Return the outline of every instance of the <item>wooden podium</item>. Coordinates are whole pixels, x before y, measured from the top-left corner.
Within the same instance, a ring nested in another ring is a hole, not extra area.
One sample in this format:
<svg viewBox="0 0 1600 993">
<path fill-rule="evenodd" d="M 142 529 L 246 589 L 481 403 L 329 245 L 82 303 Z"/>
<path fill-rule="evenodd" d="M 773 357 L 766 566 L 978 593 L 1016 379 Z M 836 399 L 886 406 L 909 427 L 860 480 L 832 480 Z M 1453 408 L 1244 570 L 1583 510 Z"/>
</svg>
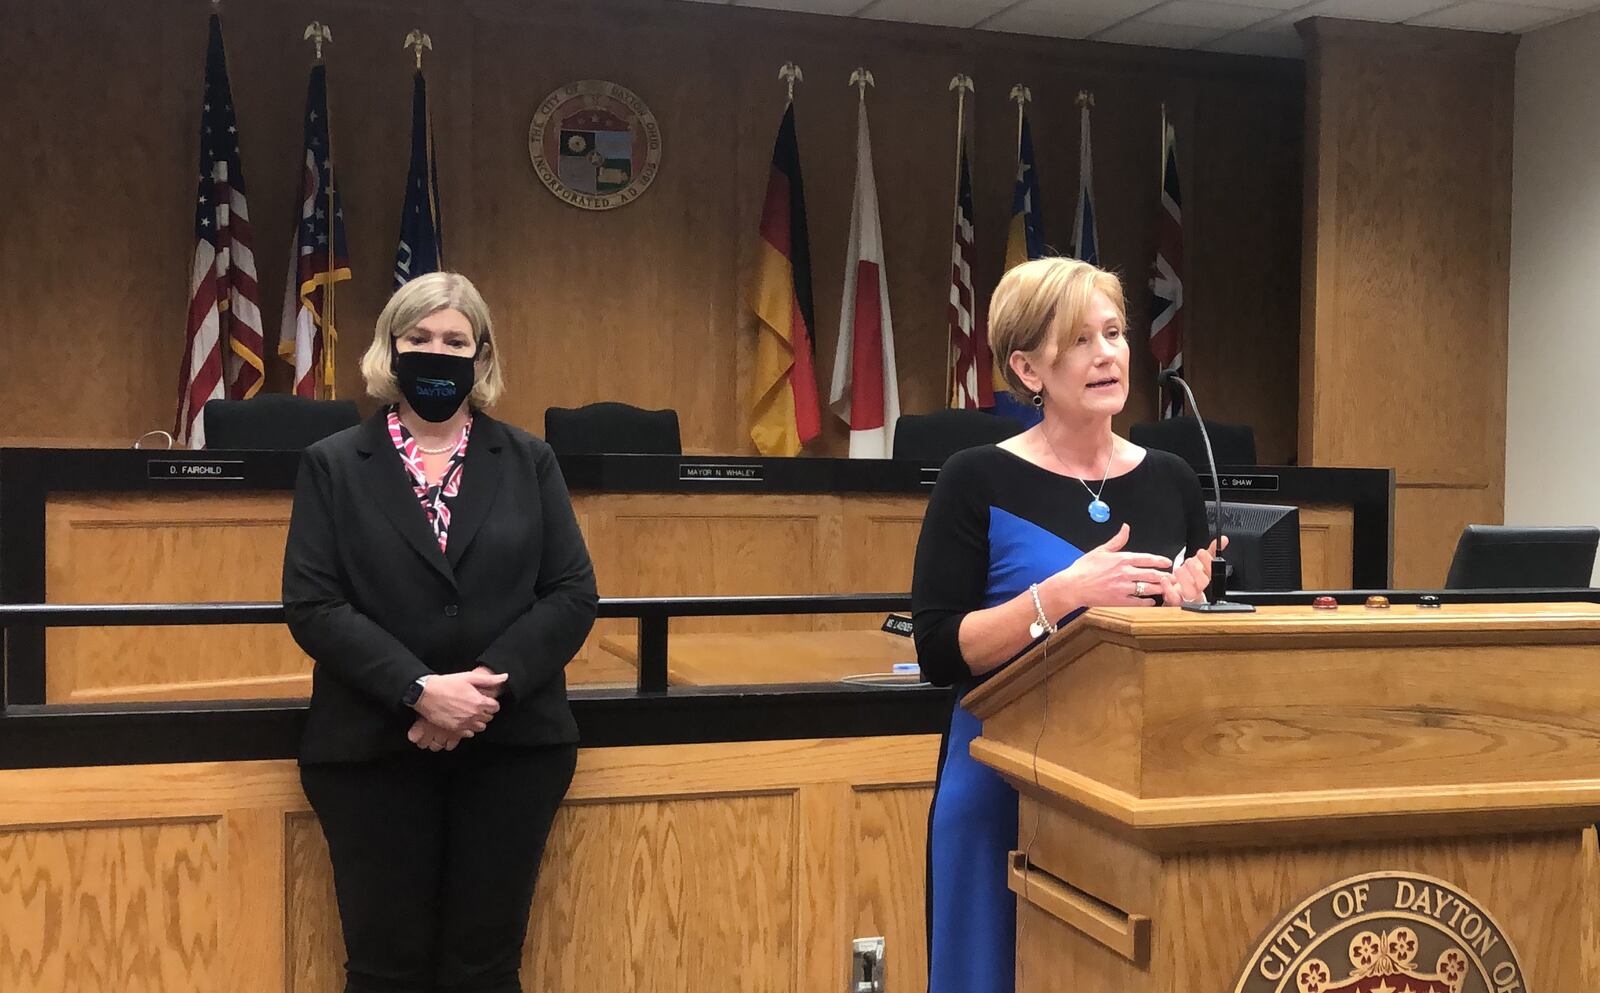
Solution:
<svg viewBox="0 0 1600 993">
<path fill-rule="evenodd" d="M 1600 990 L 1600 862 L 1593 825 L 1600 816 L 1600 604 L 1517 604 L 1420 607 L 1265 608 L 1249 615 L 1207 615 L 1171 609 L 1092 609 L 964 699 L 984 726 L 971 754 L 1003 775 L 1020 792 L 1019 841 L 1008 871 L 1017 898 L 1018 992 L 1100 993 L 1579 993 Z"/>
</svg>

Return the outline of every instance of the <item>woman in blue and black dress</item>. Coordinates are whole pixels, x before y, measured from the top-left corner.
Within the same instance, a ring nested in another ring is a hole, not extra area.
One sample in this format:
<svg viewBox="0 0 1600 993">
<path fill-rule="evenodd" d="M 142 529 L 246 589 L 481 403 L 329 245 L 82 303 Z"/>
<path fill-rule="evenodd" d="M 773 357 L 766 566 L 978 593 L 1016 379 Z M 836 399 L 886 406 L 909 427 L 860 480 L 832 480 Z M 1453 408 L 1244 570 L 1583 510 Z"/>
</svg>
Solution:
<svg viewBox="0 0 1600 993">
<path fill-rule="evenodd" d="M 916 644 L 924 678 L 958 692 L 944 746 L 929 824 L 929 993 L 1013 993 L 1015 961 L 1015 901 L 1006 884 L 1006 853 L 1018 844 L 1017 795 L 995 772 L 971 758 L 968 746 L 981 727 L 958 698 L 1027 648 L 1044 631 L 1089 606 L 1175 605 L 1203 597 L 1216 548 L 1206 545 L 1207 527 L 1198 479 L 1187 464 L 1171 454 L 1141 448 L 1113 434 L 1112 421 L 1127 401 L 1129 353 L 1123 292 L 1116 275 L 1071 259 L 1040 259 L 1014 268 L 1001 280 L 990 305 L 989 338 L 1012 393 L 1041 410 L 1042 423 L 997 445 L 965 450 L 946 461 L 932 495 L 918 546 L 912 590 Z"/>
</svg>

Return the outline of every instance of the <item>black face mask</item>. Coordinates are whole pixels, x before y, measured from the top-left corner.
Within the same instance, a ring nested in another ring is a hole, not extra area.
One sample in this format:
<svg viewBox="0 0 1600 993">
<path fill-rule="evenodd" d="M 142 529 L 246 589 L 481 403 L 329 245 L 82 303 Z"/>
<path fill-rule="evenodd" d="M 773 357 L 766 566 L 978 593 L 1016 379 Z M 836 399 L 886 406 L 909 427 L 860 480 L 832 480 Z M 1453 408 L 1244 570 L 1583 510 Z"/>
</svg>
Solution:
<svg viewBox="0 0 1600 993">
<path fill-rule="evenodd" d="M 472 392 L 475 384 L 475 356 L 454 355 L 423 351 L 406 351 L 395 354 L 395 370 L 400 391 L 416 414 L 428 422 L 441 423 L 450 419 Z"/>
</svg>

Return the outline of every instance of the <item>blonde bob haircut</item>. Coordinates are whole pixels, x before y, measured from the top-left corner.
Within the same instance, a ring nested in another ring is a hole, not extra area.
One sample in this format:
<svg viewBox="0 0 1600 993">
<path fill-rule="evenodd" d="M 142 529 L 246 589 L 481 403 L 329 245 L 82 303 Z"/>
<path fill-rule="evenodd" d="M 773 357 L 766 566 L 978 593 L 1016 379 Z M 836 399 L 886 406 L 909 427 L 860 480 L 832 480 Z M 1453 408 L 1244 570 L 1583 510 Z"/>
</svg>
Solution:
<svg viewBox="0 0 1600 993">
<path fill-rule="evenodd" d="M 398 403 L 401 396 L 394 368 L 395 340 L 414 328 L 425 318 L 443 309 L 455 309 L 468 319 L 477 351 L 475 384 L 469 398 L 470 408 L 479 409 L 494 404 L 502 394 L 504 382 L 502 363 L 492 334 L 490 313 L 481 295 L 466 276 L 453 272 L 433 272 L 416 277 L 395 291 L 378 317 L 372 342 L 362 357 L 360 366 L 368 394 L 379 401 Z"/>
<path fill-rule="evenodd" d="M 1068 258 L 1045 258 L 1029 261 L 1010 269 L 1002 278 L 990 301 L 988 334 L 991 351 L 1004 376 L 1009 392 L 1021 402 L 1031 402 L 1033 395 L 1010 365 L 1010 356 L 1017 351 L 1043 359 L 1051 358 L 1040 353 L 1044 345 L 1053 344 L 1052 354 L 1058 354 L 1065 338 L 1076 332 L 1084 317 L 1095 290 L 1104 294 L 1114 306 L 1126 330 L 1126 310 L 1122 286 L 1118 277 L 1089 263 Z"/>
</svg>

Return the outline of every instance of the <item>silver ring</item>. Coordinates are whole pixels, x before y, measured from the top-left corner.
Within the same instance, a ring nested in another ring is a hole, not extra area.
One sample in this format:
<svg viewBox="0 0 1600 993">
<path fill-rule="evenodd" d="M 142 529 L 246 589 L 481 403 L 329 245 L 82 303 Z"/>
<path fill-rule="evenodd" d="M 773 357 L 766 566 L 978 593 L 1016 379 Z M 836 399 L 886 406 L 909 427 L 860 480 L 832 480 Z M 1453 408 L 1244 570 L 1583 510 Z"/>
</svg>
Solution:
<svg viewBox="0 0 1600 993">
<path fill-rule="evenodd" d="M 1134 585 L 1134 595 L 1137 597 L 1143 597 L 1145 594 L 1146 584 L 1142 581 L 1136 581 Z"/>
</svg>

